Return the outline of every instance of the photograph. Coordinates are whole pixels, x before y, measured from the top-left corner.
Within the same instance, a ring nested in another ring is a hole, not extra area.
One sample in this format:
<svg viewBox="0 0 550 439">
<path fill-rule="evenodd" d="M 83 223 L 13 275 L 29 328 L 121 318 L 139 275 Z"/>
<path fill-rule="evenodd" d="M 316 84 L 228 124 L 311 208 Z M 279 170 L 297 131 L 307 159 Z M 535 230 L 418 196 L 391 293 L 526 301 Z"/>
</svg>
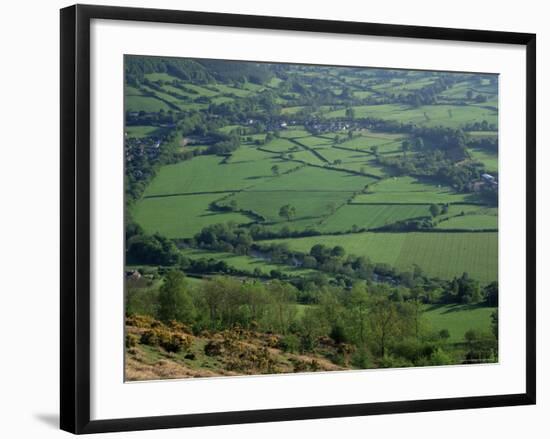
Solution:
<svg viewBox="0 0 550 439">
<path fill-rule="evenodd" d="M 133 381 L 394 368 L 406 368 L 498 363 L 498 203 L 499 75 L 494 73 L 415 70 L 376 67 L 274 63 L 234 60 L 128 55 L 124 56 L 125 380 Z"/>
</svg>

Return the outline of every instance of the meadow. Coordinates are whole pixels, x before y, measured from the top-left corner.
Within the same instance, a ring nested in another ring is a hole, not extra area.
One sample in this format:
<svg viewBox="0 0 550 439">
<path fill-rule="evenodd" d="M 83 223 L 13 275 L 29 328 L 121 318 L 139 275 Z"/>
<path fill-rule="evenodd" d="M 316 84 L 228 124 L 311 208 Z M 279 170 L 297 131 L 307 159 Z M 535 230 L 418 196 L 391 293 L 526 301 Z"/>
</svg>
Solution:
<svg viewBox="0 0 550 439">
<path fill-rule="evenodd" d="M 428 127 L 443 126 L 455 128 L 468 123 L 484 120 L 491 124 L 498 124 L 498 113 L 491 109 L 472 105 L 467 106 L 461 105 L 436 105 L 413 107 L 404 105 L 392 104 L 382 104 L 378 105 L 356 106 L 353 107 L 356 118 L 365 118 L 369 117 L 401 122 L 406 123 L 413 123 Z M 345 110 L 338 110 L 327 113 L 324 117 L 331 118 L 337 118 L 345 116 Z"/>
<path fill-rule="evenodd" d="M 465 272 L 483 283 L 487 283 L 497 280 L 498 268 L 498 234 L 493 232 L 465 233 L 449 233 L 441 232 L 421 233 L 417 232 L 399 233 L 388 233 L 367 232 L 345 235 L 321 236 L 268 241 L 272 242 L 284 242 L 297 251 L 308 252 L 317 243 L 332 247 L 339 245 L 345 248 L 347 253 L 359 256 L 366 256 L 376 263 L 386 263 L 396 267 L 401 270 L 410 270 L 417 264 L 427 275 L 447 279 L 461 275 Z"/>
<path fill-rule="evenodd" d="M 491 331 L 491 315 L 496 309 L 496 307 L 469 305 L 452 304 L 450 305 L 425 305 L 423 314 L 431 329 L 438 331 L 445 329 L 449 330 L 449 342 L 454 343 L 464 342 L 464 335 L 468 330 L 473 329 L 481 331 L 489 335 Z"/>
<path fill-rule="evenodd" d="M 347 204 L 340 208 L 323 222 L 320 228 L 323 232 L 332 233 L 352 230 L 354 227 L 360 229 L 374 229 L 403 220 L 430 216 L 429 205 L 369 205 Z"/>
<path fill-rule="evenodd" d="M 237 255 L 233 253 L 209 251 L 192 249 L 183 249 L 182 254 L 186 257 L 193 260 L 208 259 L 213 259 L 217 261 L 223 261 L 231 267 L 237 270 L 252 273 L 256 270 L 260 271 L 262 275 L 269 276 L 272 270 L 277 270 L 289 276 L 301 276 L 313 273 L 313 270 L 291 267 L 287 265 L 270 263 L 269 261 L 245 255 Z"/>
<path fill-rule="evenodd" d="M 169 196 L 142 199 L 132 210 L 132 214 L 135 219 L 143 228 L 149 234 L 159 233 L 169 238 L 191 238 L 203 228 L 208 225 L 221 223 L 234 222 L 238 224 L 251 222 L 250 218 L 240 213 L 234 212 L 214 212 L 209 209 L 211 203 L 221 197 L 217 194 Z"/>
</svg>

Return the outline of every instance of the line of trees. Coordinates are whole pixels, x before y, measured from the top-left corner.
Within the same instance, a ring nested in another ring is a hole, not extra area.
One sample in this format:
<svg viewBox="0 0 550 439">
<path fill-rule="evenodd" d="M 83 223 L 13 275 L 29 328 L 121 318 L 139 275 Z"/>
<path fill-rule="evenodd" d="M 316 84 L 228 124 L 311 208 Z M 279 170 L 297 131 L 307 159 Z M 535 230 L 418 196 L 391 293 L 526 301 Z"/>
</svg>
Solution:
<svg viewBox="0 0 550 439">
<path fill-rule="evenodd" d="M 422 288 L 420 296 L 423 303 L 449 303 L 472 304 L 485 302 L 492 307 L 498 303 L 498 283 L 492 283 L 484 287 L 466 273 L 449 281 L 428 277 L 417 265 L 410 270 L 400 271 L 386 263 L 374 263 L 367 257 L 348 254 L 342 246 L 329 247 L 322 244 L 313 245 L 308 253 L 291 250 L 286 243 L 269 243 L 255 242 L 248 229 L 240 228 L 230 224 L 218 224 L 206 227 L 195 237 L 194 244 L 201 248 L 245 255 L 250 254 L 267 259 L 272 263 L 316 270 L 322 276 L 303 276 L 299 278 L 292 278 L 286 275 L 280 270 L 273 270 L 267 274 L 258 269 L 252 272 L 244 270 L 236 270 L 223 261 L 205 258 L 199 259 L 189 259 L 181 253 L 174 242 L 157 234 L 147 236 L 136 223 L 130 223 L 127 227 L 127 240 L 126 259 L 128 264 L 146 264 L 164 266 L 177 266 L 189 272 L 199 274 L 213 274 L 217 273 L 239 275 L 261 279 L 288 279 L 301 293 L 301 303 L 311 303 L 316 301 L 315 289 L 330 284 L 324 273 L 334 278 L 333 283 L 350 288 L 357 279 L 373 282 L 382 282 L 402 288 L 398 295 L 407 298 L 410 294 L 409 289 Z"/>
</svg>

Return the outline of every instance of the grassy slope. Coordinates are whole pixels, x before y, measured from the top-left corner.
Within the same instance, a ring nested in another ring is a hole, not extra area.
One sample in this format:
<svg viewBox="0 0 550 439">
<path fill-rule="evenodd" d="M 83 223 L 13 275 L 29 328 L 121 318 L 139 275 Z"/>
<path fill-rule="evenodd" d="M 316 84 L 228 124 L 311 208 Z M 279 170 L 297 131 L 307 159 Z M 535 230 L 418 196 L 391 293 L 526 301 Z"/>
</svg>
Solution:
<svg viewBox="0 0 550 439">
<path fill-rule="evenodd" d="M 483 306 L 461 305 L 451 304 L 453 305 L 426 305 L 424 309 L 425 311 L 424 315 L 433 330 L 447 329 L 450 334 L 449 342 L 459 342 L 464 341 L 464 333 L 470 329 L 476 329 L 485 332 L 490 332 L 491 328 L 491 314 L 496 308 Z"/>
</svg>

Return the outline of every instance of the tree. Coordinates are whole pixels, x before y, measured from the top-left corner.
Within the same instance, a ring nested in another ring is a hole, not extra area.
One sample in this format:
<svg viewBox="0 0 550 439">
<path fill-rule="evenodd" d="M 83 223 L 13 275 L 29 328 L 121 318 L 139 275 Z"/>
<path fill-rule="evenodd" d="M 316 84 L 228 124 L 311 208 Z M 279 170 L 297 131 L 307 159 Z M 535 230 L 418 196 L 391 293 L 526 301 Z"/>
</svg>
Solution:
<svg viewBox="0 0 550 439">
<path fill-rule="evenodd" d="M 433 217 L 434 217 L 438 216 L 441 212 L 440 206 L 436 204 L 431 204 L 429 209 L 432 216 Z"/>
<path fill-rule="evenodd" d="M 374 145 L 370 147 L 370 150 L 372 154 L 376 156 L 378 155 L 379 147 L 376 145 Z"/>
<path fill-rule="evenodd" d="M 477 303 L 481 301 L 481 291 L 480 287 L 479 282 L 469 277 L 468 273 L 465 272 L 461 277 L 457 279 L 458 300 L 462 303 Z"/>
<path fill-rule="evenodd" d="M 347 314 L 345 319 L 349 327 L 352 340 L 360 347 L 365 347 L 367 339 L 367 325 L 369 320 L 368 316 L 369 306 L 369 297 L 364 283 L 357 282 L 353 286 L 350 294 Z"/>
<path fill-rule="evenodd" d="M 234 199 L 232 199 L 229 204 L 229 205 L 231 209 L 231 210 L 236 211 L 238 206 L 237 201 Z"/>
<path fill-rule="evenodd" d="M 277 176 L 278 176 L 280 171 L 279 166 L 275 164 L 271 168 L 272 173 Z"/>
<path fill-rule="evenodd" d="M 414 331 L 416 339 L 418 339 L 423 325 L 423 315 L 422 302 L 421 300 L 423 296 L 424 292 L 421 288 L 413 288 L 411 291 L 411 295 L 412 313 L 414 325 Z"/>
<path fill-rule="evenodd" d="M 492 312 L 491 317 L 491 328 L 492 332 L 496 339 L 498 339 L 498 310 L 496 310 Z"/>
<path fill-rule="evenodd" d="M 342 246 L 338 245 L 331 250 L 331 256 L 338 257 L 343 257 L 345 254 L 345 250 Z"/>
<path fill-rule="evenodd" d="M 189 289 L 184 275 L 181 271 L 175 270 L 170 270 L 165 277 L 164 282 L 159 291 L 159 295 L 158 300 L 159 304 L 158 313 L 158 319 L 166 323 L 172 320 L 176 320 L 185 323 L 189 323 L 193 321 L 195 311 L 192 299 L 189 293 Z"/>
<path fill-rule="evenodd" d="M 498 306 L 498 282 L 493 282 L 491 283 L 485 287 L 484 291 L 486 300 L 488 306 Z"/>
<path fill-rule="evenodd" d="M 290 284 L 277 280 L 273 280 L 266 285 L 268 296 L 271 300 L 272 304 L 272 309 L 274 312 L 272 320 L 274 328 L 278 333 L 286 334 L 290 325 L 294 320 L 296 316 L 296 308 L 294 304 L 296 300 L 296 289 Z"/>
<path fill-rule="evenodd" d="M 447 341 L 450 337 L 450 333 L 448 329 L 444 328 L 445 329 L 441 329 L 438 334 L 440 339 Z"/>
<path fill-rule="evenodd" d="M 296 209 L 292 206 L 289 204 L 282 206 L 279 211 L 279 216 L 283 218 L 286 218 L 287 221 L 290 221 L 292 217 L 296 216 Z"/>
<path fill-rule="evenodd" d="M 310 248 L 310 255 L 314 257 L 317 261 L 322 262 L 327 258 L 330 256 L 330 249 L 325 246 L 322 244 L 316 244 Z"/>
<path fill-rule="evenodd" d="M 300 322 L 300 329 L 301 347 L 303 351 L 312 351 L 317 345 L 318 338 L 329 334 L 330 326 L 325 317 L 320 309 L 308 307 L 305 310 Z"/>
<path fill-rule="evenodd" d="M 368 319 L 370 336 L 380 356 L 385 357 L 387 348 L 400 332 L 400 317 L 398 313 L 397 304 L 393 302 L 386 297 L 379 297 L 372 301 Z"/>
<path fill-rule="evenodd" d="M 403 140 L 401 144 L 401 148 L 403 152 L 403 156 L 406 157 L 407 151 L 409 151 L 410 147 L 410 143 L 409 140 Z"/>
</svg>

